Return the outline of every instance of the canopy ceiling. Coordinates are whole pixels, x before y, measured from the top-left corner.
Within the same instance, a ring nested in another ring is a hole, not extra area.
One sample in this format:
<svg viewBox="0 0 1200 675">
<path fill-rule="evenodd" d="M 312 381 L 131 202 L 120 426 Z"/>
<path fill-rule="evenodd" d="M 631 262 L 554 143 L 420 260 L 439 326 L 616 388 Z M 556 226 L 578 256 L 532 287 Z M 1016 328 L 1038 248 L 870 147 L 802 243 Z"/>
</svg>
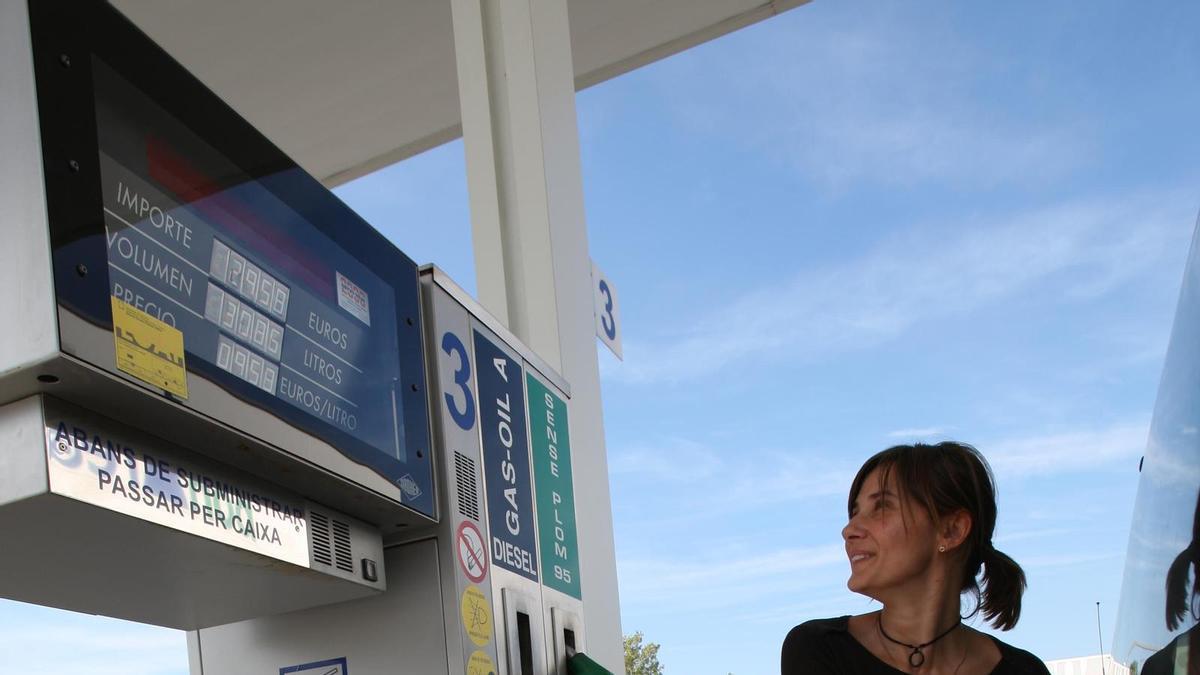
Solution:
<svg viewBox="0 0 1200 675">
<path fill-rule="evenodd" d="M 331 187 L 458 137 L 461 133 L 450 5 L 449 0 L 112 0 L 114 5 L 305 168 Z M 799 0 L 568 0 L 577 91 L 806 2 Z"/>
</svg>

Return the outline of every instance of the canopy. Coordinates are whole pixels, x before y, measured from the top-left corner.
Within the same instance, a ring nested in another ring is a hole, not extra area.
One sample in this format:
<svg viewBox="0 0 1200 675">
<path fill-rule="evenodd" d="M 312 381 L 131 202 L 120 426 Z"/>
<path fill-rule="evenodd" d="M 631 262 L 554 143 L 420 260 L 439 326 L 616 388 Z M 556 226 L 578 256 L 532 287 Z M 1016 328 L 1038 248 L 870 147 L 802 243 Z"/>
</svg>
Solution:
<svg viewBox="0 0 1200 675">
<path fill-rule="evenodd" d="M 461 133 L 450 0 L 142 0 L 113 0 L 113 4 L 308 171 L 332 187 L 458 137 Z M 806 0 L 568 0 L 576 89 L 585 88 L 801 4 Z"/>
</svg>

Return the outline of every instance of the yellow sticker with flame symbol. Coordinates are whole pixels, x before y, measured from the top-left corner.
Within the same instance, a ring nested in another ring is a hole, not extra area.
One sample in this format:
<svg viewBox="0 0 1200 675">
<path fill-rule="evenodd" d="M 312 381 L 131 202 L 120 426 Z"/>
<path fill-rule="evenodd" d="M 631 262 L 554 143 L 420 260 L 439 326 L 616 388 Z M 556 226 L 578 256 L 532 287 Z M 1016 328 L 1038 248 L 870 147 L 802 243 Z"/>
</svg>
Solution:
<svg viewBox="0 0 1200 675">
<path fill-rule="evenodd" d="M 485 595 L 475 586 L 469 586 L 462 595 L 461 608 L 463 627 L 474 644 L 478 646 L 485 646 L 492 640 L 492 632 L 491 607 Z"/>
<path fill-rule="evenodd" d="M 116 365 L 119 370 L 183 399 L 188 397 L 183 335 L 181 331 L 121 300 L 115 296 L 111 296 L 114 338 L 116 353 Z"/>
</svg>

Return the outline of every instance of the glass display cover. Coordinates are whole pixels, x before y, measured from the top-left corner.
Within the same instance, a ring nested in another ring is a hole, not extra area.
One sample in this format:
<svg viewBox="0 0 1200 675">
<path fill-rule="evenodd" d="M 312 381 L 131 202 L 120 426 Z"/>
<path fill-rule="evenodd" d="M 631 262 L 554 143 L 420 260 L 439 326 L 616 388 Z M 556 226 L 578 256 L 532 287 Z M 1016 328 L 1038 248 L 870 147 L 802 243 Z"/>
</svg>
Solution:
<svg viewBox="0 0 1200 675">
<path fill-rule="evenodd" d="M 205 378 L 233 396 L 316 437 L 347 458 L 376 472 L 399 490 L 402 502 L 430 516 L 434 510 L 417 266 L 105 2 L 47 0 L 30 4 L 56 296 L 64 310 L 114 334 L 113 306 L 164 331 L 175 328 L 182 336 L 186 374 Z M 222 404 L 190 397 L 186 386 L 171 388 L 136 375 L 142 384 L 218 420 L 228 414 Z"/>
<path fill-rule="evenodd" d="M 250 177 L 98 59 L 93 64 L 100 171 L 111 294 L 182 331 L 188 358 L 201 360 L 388 455 L 404 461 L 403 426 L 396 400 L 401 379 L 395 296 L 390 286 L 277 197 L 261 180 Z"/>
</svg>

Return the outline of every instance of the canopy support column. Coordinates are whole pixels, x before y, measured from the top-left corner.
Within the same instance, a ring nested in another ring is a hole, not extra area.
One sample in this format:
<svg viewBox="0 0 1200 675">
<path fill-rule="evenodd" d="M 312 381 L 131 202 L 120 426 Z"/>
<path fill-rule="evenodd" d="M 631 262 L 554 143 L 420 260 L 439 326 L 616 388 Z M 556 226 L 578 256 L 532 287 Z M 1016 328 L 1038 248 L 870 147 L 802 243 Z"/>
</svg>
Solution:
<svg viewBox="0 0 1200 675">
<path fill-rule="evenodd" d="M 615 672 L 624 672 L 610 495 L 604 435 L 576 111 L 573 64 L 566 2 L 562 0 L 452 0 L 452 8 L 479 302 L 568 381 L 571 388 L 571 424 L 582 586 L 589 655 Z"/>
</svg>

